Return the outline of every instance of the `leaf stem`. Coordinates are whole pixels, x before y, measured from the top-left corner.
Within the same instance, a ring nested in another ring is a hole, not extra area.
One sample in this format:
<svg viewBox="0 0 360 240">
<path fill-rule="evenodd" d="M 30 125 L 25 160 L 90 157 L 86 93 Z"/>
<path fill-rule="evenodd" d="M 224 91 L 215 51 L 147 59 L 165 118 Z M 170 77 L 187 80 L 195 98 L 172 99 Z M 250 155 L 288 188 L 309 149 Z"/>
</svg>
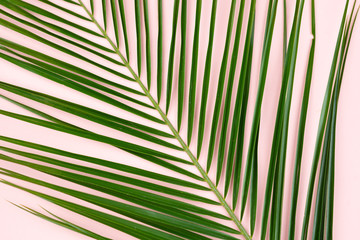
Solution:
<svg viewBox="0 0 360 240">
<path fill-rule="evenodd" d="M 152 103 L 163 119 L 165 123 L 170 129 L 183 148 L 183 149 L 188 155 L 203 177 L 217 197 L 222 205 L 228 213 L 230 217 L 236 225 L 246 240 L 251 240 L 251 237 L 239 220 L 236 216 L 234 212 L 230 207 L 215 185 L 211 180 L 206 172 L 202 167 L 198 161 L 198 160 L 191 151 L 188 146 L 181 137 L 179 133 L 175 128 L 166 115 L 162 110 L 159 105 L 152 96 L 133 69 L 127 60 L 122 54 L 117 46 L 113 42 L 109 37 L 106 32 L 99 24 L 92 14 L 87 8 L 81 0 L 79 0 L 80 5 L 81 5 L 90 17 L 92 22 L 96 25 L 103 35 L 111 45 L 116 53 L 120 57 L 124 64 L 133 76 L 140 86 L 146 95 Z"/>
</svg>

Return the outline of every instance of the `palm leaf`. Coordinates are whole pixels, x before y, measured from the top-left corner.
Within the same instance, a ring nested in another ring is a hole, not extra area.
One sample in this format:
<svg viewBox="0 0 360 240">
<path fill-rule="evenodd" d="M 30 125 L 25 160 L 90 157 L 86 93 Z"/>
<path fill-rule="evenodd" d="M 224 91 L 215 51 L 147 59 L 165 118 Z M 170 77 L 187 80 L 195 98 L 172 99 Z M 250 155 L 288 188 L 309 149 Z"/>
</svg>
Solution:
<svg viewBox="0 0 360 240">
<path fill-rule="evenodd" d="M 27 78 L 19 84 L 2 80 L 0 97 L 5 101 L 18 107 L 19 112 L 0 108 L 0 115 L 47 131 L 51 134 L 72 135 L 74 143 L 81 138 L 112 149 L 119 154 L 118 163 L 106 158 L 66 150 L 61 147 L 0 135 L 0 158 L 4 164 L 0 166 L 1 182 L 29 193 L 75 213 L 139 239 L 252 239 L 258 216 L 258 183 L 259 151 L 261 110 L 268 70 L 278 4 L 278 0 L 269 0 L 258 80 L 258 88 L 252 121 L 248 150 L 244 153 L 246 122 L 252 75 L 257 13 L 256 1 L 229 1 L 226 35 L 223 43 L 219 44 L 214 37 L 218 28 L 217 15 L 222 13 L 217 0 L 211 2 L 179 0 L 170 1 L 76 0 L 43 0 L 31 2 L 20 0 L 2 0 L 0 4 L 0 24 L 4 33 L 0 39 L 0 58 L 38 77 L 100 106 L 70 101 L 68 97 L 37 90 Z M 303 225 L 303 239 L 307 238 L 315 180 L 321 151 L 322 155 L 314 214 L 314 228 L 312 234 L 314 239 L 331 239 L 333 227 L 336 122 L 339 94 L 351 38 L 358 12 L 353 8 L 347 23 L 346 19 L 349 1 L 347 1 L 342 20 L 319 125 Z M 284 0 L 284 55 L 283 73 L 261 219 L 260 238 L 265 239 L 270 224 L 270 239 L 281 239 L 281 231 L 291 103 L 303 11 L 305 0 L 297 0 L 289 40 L 287 42 L 287 6 Z M 312 1 L 312 33 L 314 37 L 310 51 L 301 112 L 294 170 L 289 229 L 289 239 L 294 239 L 301 165 L 305 127 L 314 60 L 315 44 L 315 2 Z M 96 233 L 84 226 L 79 226 L 54 213 L 14 204 L 22 209 L 48 221 L 95 239 L 109 239 L 105 233 Z M 201 69 L 202 29 L 209 28 L 204 69 Z M 222 55 L 219 63 L 219 75 L 214 74 L 213 48 L 220 48 Z M 250 230 L 248 232 L 242 222 L 249 197 Z M 39 176 L 18 170 L 23 168 L 48 176 L 54 181 L 46 181 Z M 21 43 L 7 36 L 10 32 L 31 41 Z M 152 31 L 157 32 L 157 52 L 153 50 Z M 208 146 L 204 164 L 199 158 L 207 142 Z M 203 12 L 207 5 L 211 6 L 211 14 L 207 20 Z M 72 187 L 57 185 L 56 180 L 67 181 Z M 215 85 L 216 95 L 209 98 L 211 84 Z M 163 91 L 166 95 L 164 110 L 160 101 Z M 204 137 L 209 121 L 210 139 Z M 243 178 L 241 176 L 244 154 L 246 158 Z M 156 98 L 151 87 L 156 82 Z M 68 196 L 87 204 L 70 201 Z M 172 13 L 169 24 L 164 17 Z M 34 190 L 34 186 L 41 186 L 42 191 Z M 194 27 L 192 34 L 188 29 L 192 23 Z M 157 15 L 152 14 L 155 2 Z M 151 78 L 156 71 L 156 80 Z M 24 187 L 23 182 L 33 187 Z M 53 191 L 49 195 L 44 189 Z"/>
</svg>

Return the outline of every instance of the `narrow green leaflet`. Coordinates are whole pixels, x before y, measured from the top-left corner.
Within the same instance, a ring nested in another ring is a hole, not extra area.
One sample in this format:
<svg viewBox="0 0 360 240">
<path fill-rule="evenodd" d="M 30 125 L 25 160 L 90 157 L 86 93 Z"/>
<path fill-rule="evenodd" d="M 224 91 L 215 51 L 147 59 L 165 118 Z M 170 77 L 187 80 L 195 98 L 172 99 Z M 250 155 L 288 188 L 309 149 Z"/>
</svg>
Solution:
<svg viewBox="0 0 360 240">
<path fill-rule="evenodd" d="M 168 113 L 170 105 L 172 89 L 174 74 L 174 65 L 175 51 L 176 37 L 177 29 L 178 15 L 180 3 L 180 0 L 175 0 L 174 3 L 173 15 L 172 26 L 172 31 L 169 56 L 168 64 L 167 79 L 166 101 L 166 113 Z"/>
<path fill-rule="evenodd" d="M 106 0 L 102 0 L 102 7 L 103 17 L 104 29 L 107 30 L 107 24 L 108 26 L 107 21 L 107 13 L 106 15 L 107 11 L 107 7 Z"/>
<path fill-rule="evenodd" d="M 233 179 L 233 199 L 232 203 L 235 210 L 238 202 L 240 183 L 240 179 L 242 164 L 243 151 L 245 128 L 245 124 L 247 109 L 251 74 L 253 51 L 254 31 L 255 25 L 253 27 L 250 44 L 247 57 L 246 74 L 240 85 L 238 87 L 235 105 L 239 107 L 234 109 L 234 113 L 232 125 L 231 130 L 231 139 L 236 139 L 236 141 L 230 141 L 227 159 L 227 163 L 225 181 L 225 195 L 227 195 L 230 186 L 230 182 L 232 178 L 232 171 L 234 168 Z"/>
<path fill-rule="evenodd" d="M 58 9 L 71 15 L 84 20 L 89 21 L 90 21 L 90 19 L 79 14 L 75 12 L 61 6 L 48 0 L 38 0 L 40 1 L 44 3 L 45 3 L 50 6 Z M 91 11 L 94 12 L 94 4 L 93 0 L 90 0 L 91 7 Z"/>
<path fill-rule="evenodd" d="M 123 0 L 118 0 L 119 9 L 120 13 L 121 20 L 123 32 L 124 41 L 125 45 L 126 56 L 129 62 L 130 60 L 129 43 L 127 29 L 126 18 L 124 4 Z"/>
<path fill-rule="evenodd" d="M 66 228 L 84 235 L 95 239 L 104 240 L 111 240 L 108 238 L 104 237 L 89 230 L 69 222 L 64 219 L 59 217 L 54 214 L 50 213 L 49 211 L 45 210 L 50 216 L 41 213 L 33 209 L 24 206 L 20 206 L 15 204 L 12 204 L 23 210 L 43 219 L 58 225 Z"/>
<path fill-rule="evenodd" d="M 138 75 L 141 76 L 142 54 L 142 43 L 141 38 L 142 40 L 141 31 L 141 19 L 140 14 L 141 16 L 140 1 L 138 0 L 134 0 L 135 10 L 135 16 L 136 32 L 137 42 L 136 40 L 137 48 L 137 61 Z"/>
<path fill-rule="evenodd" d="M 145 28 L 146 46 L 146 64 L 147 82 L 147 86 L 150 91 L 151 83 L 151 54 L 150 35 L 149 14 L 148 5 L 148 0 L 143 0 L 144 16 Z"/>
<path fill-rule="evenodd" d="M 216 136 L 220 114 L 220 109 L 222 101 L 221 100 L 223 95 L 223 91 L 225 82 L 225 78 L 227 66 L 229 51 L 232 32 L 235 12 L 236 0 L 232 0 L 230 12 L 228 20 L 228 23 L 226 39 L 220 71 L 215 102 L 215 106 L 212 119 L 209 147 L 207 158 L 207 165 L 206 170 L 209 171 L 212 163 L 215 145 Z"/>
<path fill-rule="evenodd" d="M 311 6 L 312 8 L 311 14 L 312 18 L 312 31 L 313 37 L 311 45 L 309 57 L 306 77 L 302 103 L 298 134 L 296 153 L 295 160 L 295 165 L 294 169 L 292 190 L 291 201 L 290 219 L 289 228 L 289 240 L 294 240 L 295 231 L 296 213 L 298 197 L 300 177 L 301 165 L 303 149 L 304 141 L 305 128 L 307 113 L 310 92 L 310 88 L 312 79 L 312 75 L 314 63 L 315 47 L 316 38 L 315 11 L 315 4 L 314 0 L 312 0 Z"/>
<path fill-rule="evenodd" d="M 198 131 L 197 148 L 197 157 L 199 158 L 201 151 L 203 143 L 204 132 L 205 128 L 205 121 L 207 105 L 208 96 L 210 79 L 211 68 L 214 37 L 215 24 L 216 20 L 217 4 L 217 0 L 213 0 L 212 5 L 210 28 L 209 38 L 206 57 L 204 75 L 203 80 L 203 84 L 201 98 L 201 102 Z"/>
<path fill-rule="evenodd" d="M 257 205 L 258 185 L 258 148 L 259 134 L 259 130 L 256 142 L 256 149 L 254 154 L 254 158 L 252 162 L 253 166 L 252 167 L 250 189 L 250 232 L 252 236 L 253 236 L 255 229 L 256 217 L 257 209 Z"/>
<path fill-rule="evenodd" d="M 194 31 L 193 50 L 192 58 L 190 82 L 189 93 L 189 99 L 188 120 L 187 139 L 188 145 L 190 145 L 193 131 L 194 118 L 195 106 L 195 101 L 196 87 L 198 68 L 199 43 L 200 27 L 201 12 L 202 6 L 202 0 L 198 0 L 196 6 L 196 10 L 195 27 Z"/>
<path fill-rule="evenodd" d="M 94 1 L 95 0 L 90 0 L 91 10 L 91 11 L 93 15 L 95 10 L 94 7 L 95 9 Z"/>
<path fill-rule="evenodd" d="M 181 9 L 181 39 L 179 67 L 178 88 L 178 96 L 177 127 L 178 131 L 180 131 L 182 121 L 183 113 L 184 98 L 185 84 L 185 70 L 186 64 L 185 66 L 186 56 L 186 46 L 187 24 L 187 0 L 182 0 Z"/>
<path fill-rule="evenodd" d="M 116 7 L 116 0 L 110 0 L 111 11 L 112 13 L 113 26 L 115 34 L 115 37 L 117 46 L 118 48 L 120 43 L 119 34 L 119 21 L 117 12 Z"/>
<path fill-rule="evenodd" d="M 161 99 L 162 94 L 163 74 L 163 5 L 162 0 L 158 0 L 158 36 L 157 55 L 157 100 L 159 104 Z"/>
</svg>

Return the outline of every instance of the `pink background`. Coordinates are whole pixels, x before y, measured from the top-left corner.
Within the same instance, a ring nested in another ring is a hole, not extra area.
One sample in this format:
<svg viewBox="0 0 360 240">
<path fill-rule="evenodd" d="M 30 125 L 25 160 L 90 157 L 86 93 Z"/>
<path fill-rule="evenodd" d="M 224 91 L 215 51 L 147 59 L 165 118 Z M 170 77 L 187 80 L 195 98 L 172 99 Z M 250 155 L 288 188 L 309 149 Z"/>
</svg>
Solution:
<svg viewBox="0 0 360 240">
<path fill-rule="evenodd" d="M 360 128 L 360 110 L 358 106 L 360 102 L 359 62 L 360 38 L 359 23 L 355 29 L 346 67 L 339 104 L 336 146 L 336 168 L 334 230 L 334 239 L 356 239 L 358 235 L 360 208 L 360 173 L 360 148 L 359 144 Z M 317 38 L 315 64 L 306 128 L 298 212 L 297 238 L 299 238 L 303 211 L 307 188 L 307 181 L 311 164 L 317 128 L 322 102 L 345 0 L 316 0 Z M 39 205 L 79 224 L 84 224 L 98 233 L 105 233 L 112 239 L 131 239 L 120 234 L 110 228 L 97 225 L 93 222 L 76 216 L 37 198 L 18 190 L 0 184 L 0 239 L 10 240 L 31 239 L 88 239 L 83 236 L 49 223 L 12 206 L 8 201 L 33 207 L 38 209 Z M 279 10 L 275 29 L 269 69 L 263 104 L 260 139 L 258 221 L 262 208 L 262 204 L 276 111 L 276 106 L 280 88 L 282 52 L 282 4 L 279 3 Z M 94 142 L 51 131 L 40 128 L 5 117 L 0 115 L 0 133 L 3 135 L 55 146 L 67 150 L 104 158 L 119 162 L 119 152 L 107 146 L 100 145 Z M 283 219 L 283 239 L 287 234 L 287 225 L 293 164 L 295 153 L 297 132 L 305 73 L 311 37 L 310 28 L 310 1 L 306 1 L 300 43 L 297 69 L 295 79 L 289 136 Z M 1 80 L 58 96 L 108 112 L 114 112 L 113 108 L 83 96 L 35 75 L 0 59 Z M 265 16 L 267 8 L 267 0 L 258 0 L 253 69 L 246 134 L 246 140 L 249 135 L 249 130 L 256 92 L 259 63 L 261 55 Z M 212 86 L 210 90 L 210 109 L 214 104 L 217 78 L 222 55 L 221 49 L 225 36 L 227 19 L 230 1 L 221 0 L 218 9 L 218 22 L 216 32 L 214 49 Z M 207 26 L 201 30 L 199 74 L 200 80 L 203 72 L 208 34 Z M 0 26 L 0 35 L 23 44 L 29 44 L 33 41 Z M 164 44 L 169 45 L 170 22 L 172 11 L 165 11 L 165 36 Z M 206 24 L 210 15 L 211 5 L 209 0 L 204 0 L 202 24 Z M 26 114 L 26 112 L 0 99 L 0 108 Z M 291 19 L 295 1 L 291 0 L 288 4 L 288 19 Z M 176 101 L 170 113 L 170 118 L 176 120 Z M 156 30 L 152 35 L 153 54 L 156 50 Z M 155 0 L 149 0 L 151 13 L 156 9 Z M 194 16 L 194 3 L 189 5 L 189 16 Z M 103 129 L 87 122 L 87 127 L 103 131 Z M 150 164 L 144 163 L 146 167 L 155 171 L 161 171 Z M 121 158 L 132 159 L 130 155 L 121 152 Z M 129 32 L 134 35 L 134 26 L 129 22 Z M 206 124 L 208 130 L 211 122 L 211 110 Z M 189 24 L 189 33 L 193 32 L 193 18 Z M 152 27 L 155 26 L 156 15 L 152 14 Z M 49 49 L 32 45 L 40 51 L 46 51 Z M 248 228 L 248 216 L 245 215 L 244 225 Z M 164 9 L 172 9 L 171 4 L 167 2 Z M 182 136 L 187 136 L 184 127 L 181 132 Z M 204 153 L 199 161 L 204 164 Z M 143 163 L 131 163 L 143 167 Z M 258 230 L 253 238 L 258 239 Z M 206 144 L 210 134 L 206 133 Z M 191 43 L 192 33 L 187 41 Z M 111 131 L 105 130 L 105 134 L 111 134 Z M 196 149 L 196 145 L 191 145 L 191 149 Z M 261 224 L 257 221 L 257 231 Z M 186 54 L 192 53 L 190 47 Z M 210 175 L 214 180 L 214 171 Z M 239 60 L 243 56 L 240 51 Z M 57 110 L 53 114 L 60 114 Z M 72 119 L 75 123 L 79 119 Z M 167 57 L 168 50 L 164 52 Z M 67 184 L 60 181 L 56 183 Z"/>
</svg>

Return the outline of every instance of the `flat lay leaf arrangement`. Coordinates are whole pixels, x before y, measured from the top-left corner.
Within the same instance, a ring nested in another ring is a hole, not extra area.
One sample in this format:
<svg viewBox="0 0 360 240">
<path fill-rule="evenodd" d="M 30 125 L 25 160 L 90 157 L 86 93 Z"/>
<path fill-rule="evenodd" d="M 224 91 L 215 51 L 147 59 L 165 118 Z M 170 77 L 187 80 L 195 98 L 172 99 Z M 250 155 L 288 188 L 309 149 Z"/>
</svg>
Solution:
<svg viewBox="0 0 360 240">
<path fill-rule="evenodd" d="M 226 27 L 217 23 L 220 1 L 154 0 L 0 0 L 0 26 L 30 40 L 28 44 L 20 44 L 8 38 L 6 34 L 0 35 L 0 55 L 2 59 L 71 91 L 75 95 L 85 96 L 111 108 L 112 112 L 98 110 L 96 106 L 81 104 L 62 98 L 0 80 L 1 98 L 27 111 L 28 116 L 0 108 L 0 115 L 49 129 L 49 137 L 54 131 L 74 135 L 74 145 L 79 138 L 110 146 L 118 151 L 121 162 L 108 161 L 105 153 L 102 159 L 65 150 L 60 146 L 49 146 L 0 135 L 1 182 L 39 197 L 68 210 L 139 239 L 252 239 L 255 230 L 261 232 L 261 239 L 295 239 L 295 224 L 302 221 L 301 239 L 332 239 L 334 198 L 336 118 L 341 85 L 351 38 L 358 12 L 355 4 L 345 3 L 319 122 L 303 219 L 297 211 L 301 167 L 307 112 L 315 57 L 316 33 L 315 0 L 296 0 L 292 23 L 284 21 L 284 48 L 283 57 L 281 89 L 278 101 L 263 207 L 258 207 L 258 160 L 261 112 L 276 18 L 280 3 L 286 8 L 286 1 L 269 0 L 259 70 L 252 82 L 256 1 L 232 0 Z M 304 85 L 295 159 L 287 159 L 289 120 L 304 4 L 311 4 L 312 39 Z M 81 226 L 55 214 L 49 209 L 37 210 L 27 207 L 25 199 L 18 207 L 41 218 L 95 239 L 110 239 L 105 232 L 94 232 L 86 226 Z M 291 201 L 287 236 L 281 236 L 284 199 L 285 166 L 287 161 L 294 161 Z M 22 166 L 75 184 L 72 188 L 18 171 L 16 166 Z M 250 84 L 258 85 L 253 115 L 247 115 Z M 226 38 L 222 47 L 214 44 L 214 28 L 226 28 Z M 223 53 L 218 73 L 214 72 L 213 48 L 220 48 Z M 53 190 L 58 194 L 50 194 L 25 186 L 21 183 L 28 183 Z M 167 39 L 164 14 L 172 14 L 171 28 Z M 251 119 L 250 138 L 245 140 L 245 118 Z M 202 21 L 202 8 L 211 7 L 209 22 Z M 209 29 L 208 42 L 200 42 L 201 28 Z M 250 213 L 250 228 L 246 229 L 242 224 L 245 211 Z M 67 195 L 91 204 L 84 205 L 62 198 Z M 215 101 L 209 96 L 211 87 L 216 89 Z M 202 48 L 206 48 L 206 58 L 202 60 L 199 53 Z M 91 125 L 102 126 L 106 131 L 94 131 Z M 126 158 L 131 155 L 138 164 L 134 166 Z M 210 124 L 210 138 L 206 138 L 206 124 Z M 189 21 L 194 21 L 194 29 L 188 30 Z M 261 216 L 261 225 L 256 225 L 256 216 Z M 97 191 L 78 190 L 76 186 Z M 189 5 L 194 6 L 195 12 L 188 11 Z M 210 177 L 209 171 L 215 171 L 215 178 Z M 291 31 L 287 39 L 287 25 Z M 244 142 L 250 142 L 245 150 Z"/>
</svg>

